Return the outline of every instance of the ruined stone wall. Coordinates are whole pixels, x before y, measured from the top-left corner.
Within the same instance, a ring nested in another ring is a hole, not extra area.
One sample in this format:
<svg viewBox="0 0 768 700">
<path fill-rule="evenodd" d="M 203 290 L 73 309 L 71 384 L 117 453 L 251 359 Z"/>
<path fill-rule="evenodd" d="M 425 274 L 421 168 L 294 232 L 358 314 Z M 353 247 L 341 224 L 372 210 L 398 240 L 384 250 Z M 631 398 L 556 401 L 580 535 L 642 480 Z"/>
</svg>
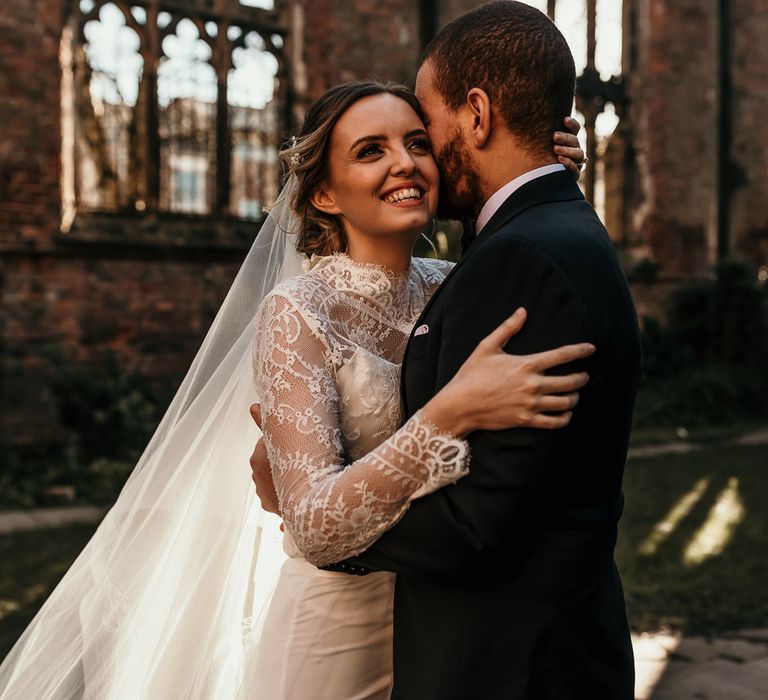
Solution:
<svg viewBox="0 0 768 700">
<path fill-rule="evenodd" d="M 86 227 L 76 224 L 68 235 L 60 232 L 61 73 L 58 54 L 66 0 L 5 0 L 0 6 L 0 364 L 1 434 L 20 443 L 63 438 L 47 379 L 54 371 L 49 350 L 57 348 L 86 367 L 112 352 L 125 367 L 170 385 L 181 379 L 229 285 L 255 231 L 237 236 L 176 222 L 173 230 L 98 217 Z M 663 315 L 663 298 L 674 283 L 710 273 L 716 247 L 717 19 L 713 0 L 624 0 L 635 14 L 629 83 L 628 149 L 634 154 L 623 189 L 622 244 L 629 269 L 645 257 L 656 262 L 664 282 L 654 287 L 646 281 L 634 289 L 642 313 Z M 422 47 L 419 23 L 422 3 L 398 0 L 276 0 L 286 28 L 294 125 L 299 122 L 307 103 L 338 82 L 368 77 L 412 83 Z M 768 264 L 768 145 L 763 126 L 768 109 L 768 0 L 733 0 L 733 199 L 731 239 L 733 252 L 762 264 Z M 476 0 L 443 0 L 433 5 L 437 27 L 481 3 Z"/>
<path fill-rule="evenodd" d="M 61 28 L 62 0 L 7 0 L 0 8 L 0 250 L 9 248 L 22 249 L 49 244 L 59 222 L 60 129 L 59 124 L 59 39 Z"/>
<path fill-rule="evenodd" d="M 86 368 L 102 362 L 107 353 L 112 353 L 126 370 L 138 370 L 151 381 L 172 385 L 181 380 L 235 273 L 245 249 L 242 245 L 230 251 L 198 249 L 188 251 L 183 244 L 153 249 L 151 240 L 140 243 L 124 235 L 125 222 L 111 224 L 108 217 L 77 241 L 60 232 L 61 86 L 59 48 L 64 19 L 64 0 L 8 0 L 0 5 L 0 439 L 12 443 L 55 443 L 65 439 L 49 384 L 57 369 L 52 357 L 66 357 Z"/>
<path fill-rule="evenodd" d="M 635 11 L 636 31 L 625 50 L 634 53 L 628 77 L 632 145 L 636 155 L 636 184 L 626 204 L 629 229 L 626 240 L 636 259 L 646 257 L 657 262 L 663 276 L 682 279 L 709 275 L 717 259 L 718 142 L 720 85 L 719 76 L 720 27 L 717 3 L 706 0 L 627 0 Z M 727 180 L 731 192 L 730 255 L 764 266 L 768 261 L 768 141 L 761 135 L 768 107 L 768 2 L 764 0 L 737 0 L 731 3 L 731 98 L 732 142 Z"/>
<path fill-rule="evenodd" d="M 717 143 L 715 137 L 717 112 L 716 71 L 716 24 L 710 0 L 635 0 L 637 28 L 635 72 L 629 76 L 630 118 L 632 127 L 639 189 L 628 202 L 629 243 L 645 256 L 660 264 L 662 274 L 669 276 L 697 276 L 708 268 L 716 238 L 714 200 L 716 193 Z"/>
<path fill-rule="evenodd" d="M 768 141 L 765 137 L 766 119 L 768 112 L 768 0 L 735 0 L 732 4 L 732 68 L 733 90 L 732 118 L 734 128 L 732 154 L 734 165 L 732 177 L 731 243 L 734 253 L 762 265 L 768 265 Z"/>
</svg>

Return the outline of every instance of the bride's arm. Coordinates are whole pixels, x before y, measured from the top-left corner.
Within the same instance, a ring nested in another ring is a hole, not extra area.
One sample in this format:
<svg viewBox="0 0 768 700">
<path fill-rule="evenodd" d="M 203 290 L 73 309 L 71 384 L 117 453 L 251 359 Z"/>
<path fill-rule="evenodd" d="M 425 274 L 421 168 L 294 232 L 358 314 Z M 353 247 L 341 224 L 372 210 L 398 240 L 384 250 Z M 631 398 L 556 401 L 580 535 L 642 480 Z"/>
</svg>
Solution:
<svg viewBox="0 0 768 700">
<path fill-rule="evenodd" d="M 467 473 L 468 449 L 465 441 L 440 432 L 418 413 L 371 453 L 347 466 L 343 462 L 337 391 L 326 348 L 290 300 L 274 294 L 267 299 L 256 331 L 259 339 L 255 371 L 261 403 L 264 440 L 286 529 L 309 562 L 321 566 L 361 552 L 402 517 L 411 501 L 455 481 Z"/>
<path fill-rule="evenodd" d="M 546 414 L 571 408 L 576 401 L 573 392 L 587 381 L 583 373 L 551 378 L 542 373 L 553 367 L 589 355 L 594 348 L 581 343 L 534 355 L 514 357 L 503 352 L 502 347 L 522 326 L 526 315 L 521 312 L 500 326 L 481 343 L 456 377 L 394 434 L 366 456 L 345 467 L 343 463 L 336 386 L 328 360 L 329 351 L 292 302 L 280 296 L 271 296 L 265 305 L 257 333 L 260 340 L 255 367 L 261 402 L 264 437 L 280 507 L 287 529 L 307 560 L 321 566 L 345 558 L 365 549 L 404 515 L 410 502 L 459 479 L 467 473 L 468 443 L 454 436 L 475 430 L 528 426 L 552 428 L 567 426 L 571 414 L 556 416 Z"/>
</svg>

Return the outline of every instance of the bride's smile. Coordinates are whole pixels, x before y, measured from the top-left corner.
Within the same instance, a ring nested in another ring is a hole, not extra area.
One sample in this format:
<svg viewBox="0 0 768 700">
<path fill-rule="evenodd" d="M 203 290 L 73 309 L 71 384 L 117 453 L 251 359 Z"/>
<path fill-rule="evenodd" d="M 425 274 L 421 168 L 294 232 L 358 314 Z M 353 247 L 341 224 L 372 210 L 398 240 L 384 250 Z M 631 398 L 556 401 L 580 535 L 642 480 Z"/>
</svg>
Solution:
<svg viewBox="0 0 768 700">
<path fill-rule="evenodd" d="M 408 252 L 417 235 L 428 227 L 437 207 L 439 176 L 431 151 L 431 145 L 423 123 L 412 107 L 400 98 L 385 93 L 368 96 L 355 103 L 339 119 L 332 134 L 325 181 L 315 195 L 313 202 L 320 210 L 340 217 L 354 258 L 354 248 L 382 244 L 399 247 Z"/>
</svg>

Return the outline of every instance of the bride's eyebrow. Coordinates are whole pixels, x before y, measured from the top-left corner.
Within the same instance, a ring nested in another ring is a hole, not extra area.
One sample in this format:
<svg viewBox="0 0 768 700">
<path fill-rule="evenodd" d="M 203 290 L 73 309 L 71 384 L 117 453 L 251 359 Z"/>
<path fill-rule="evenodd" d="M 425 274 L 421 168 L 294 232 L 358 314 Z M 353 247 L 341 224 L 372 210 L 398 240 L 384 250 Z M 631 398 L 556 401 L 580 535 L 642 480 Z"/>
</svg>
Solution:
<svg viewBox="0 0 768 700">
<path fill-rule="evenodd" d="M 351 146 L 349 150 L 353 151 L 362 143 L 374 141 L 386 141 L 388 137 L 385 135 L 367 135 L 356 140 Z M 415 129 L 407 132 L 403 137 L 407 139 L 419 135 L 427 136 L 427 132 L 423 129 Z"/>
<path fill-rule="evenodd" d="M 384 135 L 370 135 L 359 138 L 352 145 L 349 150 L 352 151 L 359 145 L 362 143 L 372 141 L 380 141 L 387 140 L 387 137 Z"/>
</svg>

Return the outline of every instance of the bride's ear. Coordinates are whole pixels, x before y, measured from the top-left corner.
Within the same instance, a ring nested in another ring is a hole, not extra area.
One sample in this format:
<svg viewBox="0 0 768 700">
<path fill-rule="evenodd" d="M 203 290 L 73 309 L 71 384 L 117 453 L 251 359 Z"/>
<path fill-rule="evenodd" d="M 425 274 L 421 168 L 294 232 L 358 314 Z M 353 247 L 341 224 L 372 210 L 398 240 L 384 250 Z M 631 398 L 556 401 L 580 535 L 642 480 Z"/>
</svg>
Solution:
<svg viewBox="0 0 768 700">
<path fill-rule="evenodd" d="M 311 195 L 310 200 L 313 206 L 317 209 L 327 214 L 333 215 L 337 215 L 341 213 L 341 211 L 337 205 L 331 193 L 326 189 L 326 185 L 324 184 Z"/>
<path fill-rule="evenodd" d="M 470 134 L 473 142 L 476 148 L 483 148 L 489 140 L 492 128 L 493 118 L 489 96 L 485 91 L 479 88 L 472 88 L 467 94 L 466 103 L 472 118 Z"/>
</svg>

